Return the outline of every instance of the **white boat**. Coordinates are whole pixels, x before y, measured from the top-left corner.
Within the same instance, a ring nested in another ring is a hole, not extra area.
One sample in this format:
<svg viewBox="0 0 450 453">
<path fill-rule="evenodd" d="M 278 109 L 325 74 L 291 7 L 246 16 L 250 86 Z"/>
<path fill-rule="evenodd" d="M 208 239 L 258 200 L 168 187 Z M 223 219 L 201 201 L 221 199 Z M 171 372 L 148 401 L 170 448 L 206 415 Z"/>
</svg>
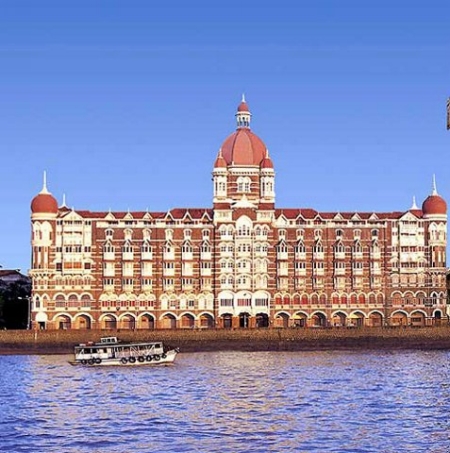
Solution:
<svg viewBox="0 0 450 453">
<path fill-rule="evenodd" d="M 109 366 L 113 365 L 124 366 L 155 365 L 167 365 L 173 363 L 179 351 L 179 348 L 168 348 L 161 342 L 151 342 L 135 343 L 123 342 L 119 341 L 117 337 L 105 337 L 100 339 L 100 342 L 91 342 L 80 344 L 74 348 L 74 360 L 68 362 L 72 365 L 99 366 Z"/>
</svg>

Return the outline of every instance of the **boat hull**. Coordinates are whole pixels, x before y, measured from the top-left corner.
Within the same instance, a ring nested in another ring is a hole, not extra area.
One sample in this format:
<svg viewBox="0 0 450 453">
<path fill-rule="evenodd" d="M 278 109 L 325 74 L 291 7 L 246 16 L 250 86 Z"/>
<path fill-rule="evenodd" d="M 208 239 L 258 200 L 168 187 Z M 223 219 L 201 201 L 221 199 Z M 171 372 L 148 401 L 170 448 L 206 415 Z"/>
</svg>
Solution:
<svg viewBox="0 0 450 453">
<path fill-rule="evenodd" d="M 136 356 L 122 357 L 101 358 L 79 359 L 69 361 L 70 365 L 77 366 L 97 367 L 102 366 L 165 366 L 173 364 L 178 353 L 178 350 L 171 350 L 161 355 Z"/>
</svg>

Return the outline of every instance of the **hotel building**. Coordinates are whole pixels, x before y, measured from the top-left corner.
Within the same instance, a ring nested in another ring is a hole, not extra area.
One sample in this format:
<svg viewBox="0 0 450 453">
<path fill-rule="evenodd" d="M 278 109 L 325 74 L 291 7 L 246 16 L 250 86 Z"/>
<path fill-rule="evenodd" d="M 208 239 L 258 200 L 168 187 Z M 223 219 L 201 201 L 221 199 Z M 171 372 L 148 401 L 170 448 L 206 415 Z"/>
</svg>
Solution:
<svg viewBox="0 0 450 453">
<path fill-rule="evenodd" d="M 32 246 L 32 326 L 41 329 L 117 329 L 305 327 L 411 325 L 420 326 L 437 324 L 447 319 L 446 300 L 446 248 L 447 208 L 445 200 L 438 195 L 434 181 L 432 191 L 419 209 L 414 202 L 410 209 L 396 212 L 319 212 L 313 209 L 276 207 L 274 165 L 265 144 L 250 128 L 251 112 L 243 99 L 236 112 L 237 129 L 222 144 L 214 162 L 212 207 L 206 208 L 183 208 L 160 212 L 98 212 L 61 207 L 47 189 L 45 178 L 43 188 L 31 202 Z"/>
</svg>

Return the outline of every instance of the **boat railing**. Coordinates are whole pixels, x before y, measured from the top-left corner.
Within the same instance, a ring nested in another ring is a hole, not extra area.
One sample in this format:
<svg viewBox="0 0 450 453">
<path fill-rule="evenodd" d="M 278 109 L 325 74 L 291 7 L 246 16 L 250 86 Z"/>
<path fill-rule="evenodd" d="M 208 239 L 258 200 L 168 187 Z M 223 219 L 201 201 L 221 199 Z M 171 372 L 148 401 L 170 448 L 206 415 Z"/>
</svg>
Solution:
<svg viewBox="0 0 450 453">
<path fill-rule="evenodd" d="M 135 357 L 151 355 L 160 354 L 163 352 L 161 348 L 156 348 L 155 345 L 148 346 L 144 345 L 140 345 L 138 346 L 123 346 L 119 349 L 118 349 L 116 353 L 116 357 L 120 358 L 125 357 Z"/>
</svg>

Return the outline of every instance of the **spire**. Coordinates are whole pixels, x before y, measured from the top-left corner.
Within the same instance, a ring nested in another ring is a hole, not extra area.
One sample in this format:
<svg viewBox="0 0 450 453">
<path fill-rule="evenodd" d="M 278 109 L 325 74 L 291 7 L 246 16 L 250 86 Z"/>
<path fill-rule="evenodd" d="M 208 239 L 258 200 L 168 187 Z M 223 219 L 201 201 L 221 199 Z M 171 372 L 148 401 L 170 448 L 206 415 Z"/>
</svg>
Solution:
<svg viewBox="0 0 450 453">
<path fill-rule="evenodd" d="M 413 196 L 412 206 L 411 206 L 410 210 L 417 210 L 419 209 L 416 203 L 416 198 L 417 197 Z"/>
<path fill-rule="evenodd" d="M 43 186 L 41 191 L 40 194 L 49 194 L 49 192 L 47 188 L 47 177 L 46 172 L 44 169 L 43 176 Z"/>
<path fill-rule="evenodd" d="M 66 195 L 64 192 L 62 200 L 62 204 L 61 204 L 60 208 L 67 208 L 66 199 Z"/>
<path fill-rule="evenodd" d="M 245 97 L 245 93 L 243 93 L 242 96 L 241 103 L 246 103 Z"/>
<path fill-rule="evenodd" d="M 432 185 L 432 195 L 438 195 L 437 189 L 436 186 L 436 181 L 435 174 L 433 174 Z"/>
</svg>

